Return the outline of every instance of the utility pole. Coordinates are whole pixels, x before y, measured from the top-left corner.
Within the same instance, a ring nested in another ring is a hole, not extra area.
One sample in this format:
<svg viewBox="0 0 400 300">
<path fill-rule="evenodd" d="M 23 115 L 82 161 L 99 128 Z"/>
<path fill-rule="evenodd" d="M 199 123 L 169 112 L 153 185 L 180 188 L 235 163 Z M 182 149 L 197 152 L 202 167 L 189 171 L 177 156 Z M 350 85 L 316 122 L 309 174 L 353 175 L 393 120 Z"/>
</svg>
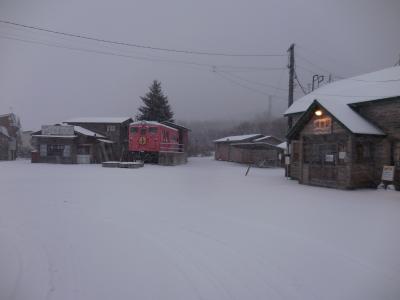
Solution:
<svg viewBox="0 0 400 300">
<path fill-rule="evenodd" d="M 289 62 L 288 66 L 289 70 L 289 84 L 288 103 L 288 107 L 289 107 L 293 104 L 294 86 L 295 66 L 294 68 L 295 63 L 294 58 L 294 51 L 295 43 L 291 44 L 291 45 L 288 50 L 289 56 Z M 292 127 L 292 117 L 288 116 L 288 129 L 289 131 Z"/>
<path fill-rule="evenodd" d="M 295 45 L 293 42 L 288 49 L 289 57 L 289 62 L 288 66 L 289 72 L 289 84 L 288 103 L 288 107 L 289 107 L 293 104 L 294 90 L 295 69 L 295 65 L 294 50 Z M 285 156 L 285 176 L 290 179 L 290 167 L 291 147 L 289 139 L 287 142 L 287 148 Z M 293 124 L 293 121 L 291 116 L 289 114 L 288 119 L 288 131 L 292 128 Z"/>
</svg>

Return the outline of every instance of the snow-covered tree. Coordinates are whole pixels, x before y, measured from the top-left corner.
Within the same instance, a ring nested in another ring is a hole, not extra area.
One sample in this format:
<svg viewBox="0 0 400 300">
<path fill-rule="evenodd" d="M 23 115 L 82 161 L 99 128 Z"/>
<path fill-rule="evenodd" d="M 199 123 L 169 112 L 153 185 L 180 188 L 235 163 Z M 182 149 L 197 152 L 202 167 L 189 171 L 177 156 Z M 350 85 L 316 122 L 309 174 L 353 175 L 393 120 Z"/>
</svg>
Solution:
<svg viewBox="0 0 400 300">
<path fill-rule="evenodd" d="M 155 79 L 152 84 L 149 88 L 149 92 L 143 97 L 141 97 L 143 104 L 139 109 L 139 113 L 136 118 L 139 120 L 156 121 L 160 122 L 165 121 L 169 121 L 173 122 L 173 115 L 174 115 L 168 102 L 168 98 L 163 93 L 161 87 L 161 83 Z"/>
</svg>

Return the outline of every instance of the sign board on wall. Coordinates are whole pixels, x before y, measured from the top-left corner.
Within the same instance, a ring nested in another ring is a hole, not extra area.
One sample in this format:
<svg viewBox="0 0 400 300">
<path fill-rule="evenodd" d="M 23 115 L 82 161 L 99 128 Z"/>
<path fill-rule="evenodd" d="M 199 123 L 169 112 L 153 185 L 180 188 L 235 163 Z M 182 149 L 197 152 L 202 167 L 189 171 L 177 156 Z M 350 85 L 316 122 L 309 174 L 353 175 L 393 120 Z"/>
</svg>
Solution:
<svg viewBox="0 0 400 300">
<path fill-rule="evenodd" d="M 46 135 L 65 136 L 73 136 L 74 134 L 74 126 L 70 125 L 42 125 L 41 130 L 42 135 Z"/>
<path fill-rule="evenodd" d="M 382 181 L 393 181 L 394 179 L 394 175 L 395 167 L 393 166 L 383 166 L 382 175 Z"/>
<path fill-rule="evenodd" d="M 334 162 L 334 155 L 332 154 L 326 154 L 325 157 L 325 161 L 328 162 Z"/>
<path fill-rule="evenodd" d="M 316 134 L 331 134 L 332 132 L 332 118 L 328 116 L 325 117 L 319 118 L 318 118 L 313 121 L 313 133 Z"/>
</svg>

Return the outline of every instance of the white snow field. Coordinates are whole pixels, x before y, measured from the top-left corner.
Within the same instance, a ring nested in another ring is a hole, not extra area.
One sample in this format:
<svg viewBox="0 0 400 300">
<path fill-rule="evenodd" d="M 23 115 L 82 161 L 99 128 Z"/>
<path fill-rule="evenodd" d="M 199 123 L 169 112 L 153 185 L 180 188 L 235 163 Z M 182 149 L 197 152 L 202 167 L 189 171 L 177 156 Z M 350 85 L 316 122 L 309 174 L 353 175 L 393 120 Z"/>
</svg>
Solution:
<svg viewBox="0 0 400 300">
<path fill-rule="evenodd" d="M 400 193 L 395 191 L 373 190 L 344 191 L 299 185 L 296 181 L 285 180 L 282 169 L 254 169 L 245 177 L 246 166 L 215 161 L 210 158 L 194 158 L 186 165 L 174 167 L 148 165 L 140 169 L 112 169 L 94 165 L 66 165 L 32 164 L 28 161 L 0 162 L 0 300 L 82 300 L 139 299 L 172 300 L 211 299 L 216 300 L 235 299 L 370 300 L 400 299 Z"/>
</svg>

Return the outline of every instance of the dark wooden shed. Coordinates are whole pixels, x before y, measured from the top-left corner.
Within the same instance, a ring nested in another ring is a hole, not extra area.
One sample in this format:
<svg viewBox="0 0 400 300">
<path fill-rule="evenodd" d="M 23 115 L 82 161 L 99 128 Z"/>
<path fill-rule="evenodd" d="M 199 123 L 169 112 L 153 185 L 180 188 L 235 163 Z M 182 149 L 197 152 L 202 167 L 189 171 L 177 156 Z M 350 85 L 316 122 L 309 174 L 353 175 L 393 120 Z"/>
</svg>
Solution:
<svg viewBox="0 0 400 300">
<path fill-rule="evenodd" d="M 33 133 L 32 137 L 34 146 L 39 155 L 35 155 L 33 162 L 44 163 L 77 164 L 100 163 L 109 160 L 112 156 L 112 146 L 114 142 L 110 141 L 104 136 L 100 134 L 78 126 L 62 124 L 55 125 L 44 125 L 40 131 Z"/>
<path fill-rule="evenodd" d="M 65 121 L 64 123 L 72 125 L 76 125 L 101 134 L 105 136 L 109 140 L 113 142 L 112 147 L 112 155 L 111 160 L 121 160 L 127 154 L 128 148 L 128 132 L 129 124 L 133 122 L 132 118 L 128 117 L 85 117 L 83 118 L 76 118 Z"/>
</svg>

